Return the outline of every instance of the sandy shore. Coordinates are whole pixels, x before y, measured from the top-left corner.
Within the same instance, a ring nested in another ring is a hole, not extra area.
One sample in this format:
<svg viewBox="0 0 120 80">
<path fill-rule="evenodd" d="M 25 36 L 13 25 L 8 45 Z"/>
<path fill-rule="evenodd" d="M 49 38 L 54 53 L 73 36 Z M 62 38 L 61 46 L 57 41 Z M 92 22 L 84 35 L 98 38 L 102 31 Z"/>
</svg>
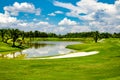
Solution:
<svg viewBox="0 0 120 80">
<path fill-rule="evenodd" d="M 68 54 L 57 56 L 50 57 L 44 58 L 34 58 L 37 59 L 54 59 L 65 58 L 78 57 L 86 56 L 93 55 L 99 53 L 98 51 L 92 51 L 90 52 L 79 52 Z"/>
</svg>

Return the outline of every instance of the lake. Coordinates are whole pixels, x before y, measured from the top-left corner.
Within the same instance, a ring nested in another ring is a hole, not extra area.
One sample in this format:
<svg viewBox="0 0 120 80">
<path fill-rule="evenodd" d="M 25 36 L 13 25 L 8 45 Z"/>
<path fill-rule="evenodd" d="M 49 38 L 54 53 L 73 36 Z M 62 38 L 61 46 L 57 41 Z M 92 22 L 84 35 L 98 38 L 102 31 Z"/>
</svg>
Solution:
<svg viewBox="0 0 120 80">
<path fill-rule="evenodd" d="M 38 42 L 33 42 L 29 43 L 30 48 L 17 52 L 16 52 L 12 54 L 7 54 L 6 57 L 8 57 L 13 58 L 24 54 L 25 56 L 26 54 L 26 58 L 36 57 L 40 57 L 51 56 L 63 54 L 67 54 L 71 52 L 72 52 L 76 51 L 71 49 L 66 48 L 67 45 L 77 44 L 81 42 L 66 41 L 36 41 Z"/>
</svg>

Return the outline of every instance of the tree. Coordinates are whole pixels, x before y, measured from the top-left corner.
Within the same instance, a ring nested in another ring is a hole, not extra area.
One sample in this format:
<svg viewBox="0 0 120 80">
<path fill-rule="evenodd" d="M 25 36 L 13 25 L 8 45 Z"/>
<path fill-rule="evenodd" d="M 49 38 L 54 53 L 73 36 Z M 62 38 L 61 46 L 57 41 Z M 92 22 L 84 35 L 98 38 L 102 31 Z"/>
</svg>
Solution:
<svg viewBox="0 0 120 80">
<path fill-rule="evenodd" d="M 96 31 L 94 33 L 94 37 L 93 35 L 95 43 L 97 43 L 99 37 L 99 33 L 100 32 Z"/>
<path fill-rule="evenodd" d="M 11 38 L 9 29 L 6 29 L 5 32 L 4 38 L 4 42 L 7 43 L 7 41 Z"/>
<path fill-rule="evenodd" d="M 33 36 L 33 32 L 31 30 L 29 33 L 30 41 L 31 41 Z"/>
<path fill-rule="evenodd" d="M 13 47 L 17 45 L 15 45 L 16 40 L 20 37 L 19 36 L 20 31 L 17 29 L 11 29 L 10 33 L 11 31 L 12 42 L 13 40 L 13 46 L 12 44 Z"/>
<path fill-rule="evenodd" d="M 58 36 L 54 33 L 48 33 L 48 37 L 56 37 Z"/>
<path fill-rule="evenodd" d="M 20 33 L 19 33 L 21 38 L 23 39 L 18 39 L 17 42 L 19 42 L 19 46 L 23 46 L 22 45 L 25 41 L 24 40 L 25 36 L 25 32 L 24 31 L 20 31 Z"/>
<path fill-rule="evenodd" d="M 34 33 L 34 37 L 39 37 L 39 31 L 35 31 Z"/>
<path fill-rule="evenodd" d="M 4 42 L 5 30 L 6 29 L 0 29 L 1 39 L 2 37 L 2 42 Z"/>
</svg>

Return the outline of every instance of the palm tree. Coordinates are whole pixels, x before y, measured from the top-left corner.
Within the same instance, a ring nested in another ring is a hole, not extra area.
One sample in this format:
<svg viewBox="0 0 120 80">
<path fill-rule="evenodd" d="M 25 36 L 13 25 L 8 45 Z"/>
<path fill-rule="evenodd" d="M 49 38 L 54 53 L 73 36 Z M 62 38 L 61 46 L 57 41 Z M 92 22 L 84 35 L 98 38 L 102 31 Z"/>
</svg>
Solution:
<svg viewBox="0 0 120 80">
<path fill-rule="evenodd" d="M 24 40 L 25 36 L 25 32 L 24 31 L 20 31 L 20 34 L 22 38 L 23 39 L 18 42 L 20 43 L 19 46 L 23 46 L 22 45 L 25 41 Z"/>
<path fill-rule="evenodd" d="M 33 32 L 31 30 L 29 33 L 30 41 L 31 41 L 33 36 Z"/>
<path fill-rule="evenodd" d="M 13 47 L 16 46 L 15 44 L 16 40 L 19 38 L 19 32 L 21 32 L 17 29 L 11 29 L 10 33 L 11 31 L 12 42 L 13 40 L 13 46 L 12 44 Z"/>
<path fill-rule="evenodd" d="M 5 29 L 0 29 L 1 39 L 2 37 L 2 43 L 4 41 L 5 31 Z"/>
<path fill-rule="evenodd" d="M 10 29 L 6 29 L 5 31 L 6 35 L 5 33 L 5 39 L 4 37 L 5 41 L 3 42 L 7 43 L 8 40 L 11 39 Z"/>
</svg>

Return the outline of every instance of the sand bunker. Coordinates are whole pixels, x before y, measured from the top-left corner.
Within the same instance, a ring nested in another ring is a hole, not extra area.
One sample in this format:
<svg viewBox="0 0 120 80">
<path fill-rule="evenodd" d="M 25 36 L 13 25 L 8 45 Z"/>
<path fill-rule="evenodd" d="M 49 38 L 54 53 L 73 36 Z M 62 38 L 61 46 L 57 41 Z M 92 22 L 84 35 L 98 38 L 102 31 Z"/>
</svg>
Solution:
<svg viewBox="0 0 120 80">
<path fill-rule="evenodd" d="M 66 58 L 77 57 L 86 56 L 93 55 L 98 53 L 98 51 L 93 51 L 89 52 L 79 52 L 67 54 L 62 55 L 58 56 L 49 57 L 45 58 L 36 58 L 39 59 L 53 59 Z"/>
</svg>

